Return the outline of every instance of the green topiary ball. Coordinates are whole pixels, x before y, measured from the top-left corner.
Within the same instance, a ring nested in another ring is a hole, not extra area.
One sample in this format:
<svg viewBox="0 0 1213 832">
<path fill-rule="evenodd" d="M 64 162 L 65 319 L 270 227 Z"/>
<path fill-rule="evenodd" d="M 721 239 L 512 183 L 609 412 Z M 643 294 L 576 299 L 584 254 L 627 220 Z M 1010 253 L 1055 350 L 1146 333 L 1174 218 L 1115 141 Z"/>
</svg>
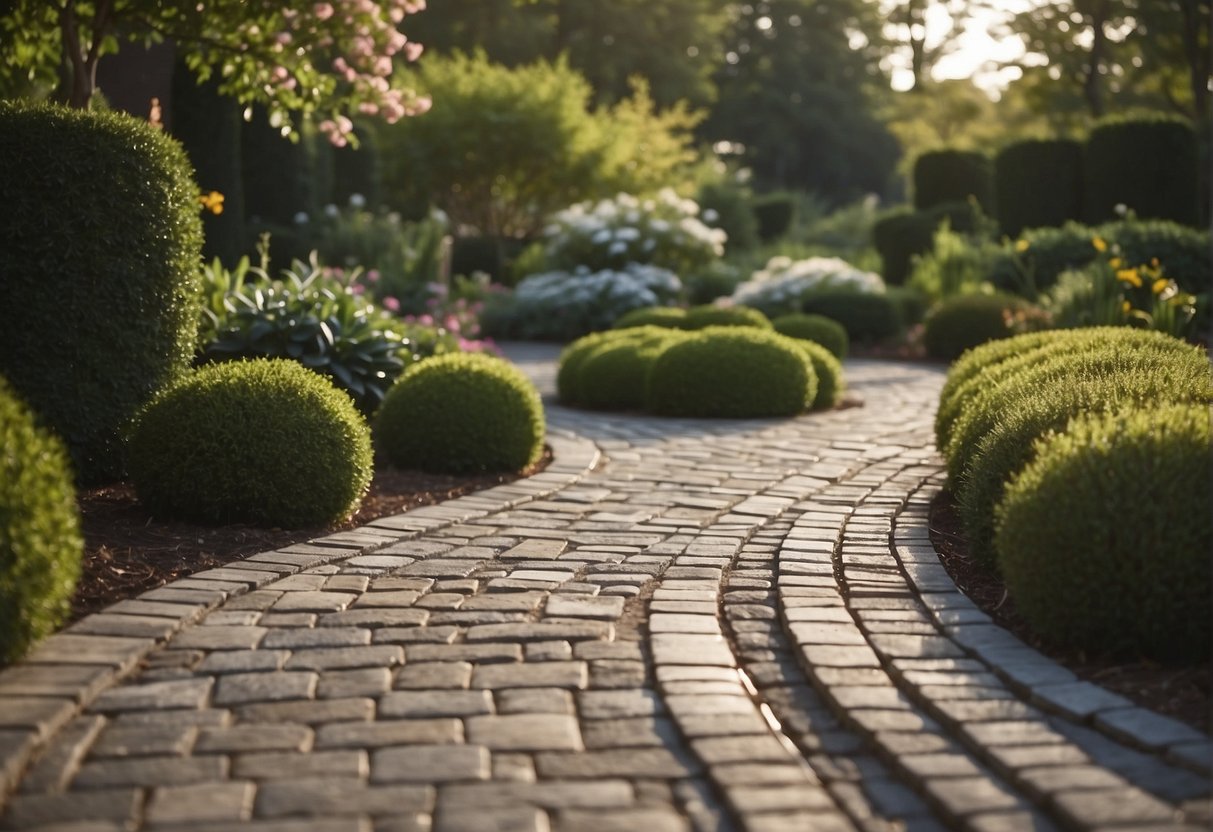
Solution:
<svg viewBox="0 0 1213 832">
<path fill-rule="evenodd" d="M 7 383 L 0 377 L 0 665 L 19 659 L 33 643 L 53 632 L 66 618 L 80 573 L 83 545 L 68 455 L 60 439 L 36 425 L 34 415 L 15 395 Z"/>
<path fill-rule="evenodd" d="M 820 315 L 834 320 L 844 326 L 850 342 L 870 343 L 883 341 L 899 335 L 904 327 L 894 301 L 886 294 L 863 293 L 851 290 L 827 288 L 808 292 L 801 298 L 801 310 L 806 313 Z"/>
<path fill-rule="evenodd" d="M 563 349 L 558 360 L 558 367 L 556 383 L 558 397 L 563 404 L 576 405 L 581 403 L 580 378 L 580 365 L 595 349 L 604 344 L 612 342 L 622 334 L 616 330 L 591 333 L 575 340 Z"/>
<path fill-rule="evenodd" d="M 207 365 L 157 396 L 138 416 L 130 436 L 128 453 L 131 476 L 140 499 L 154 513 L 205 523 L 245 522 L 262 526 L 307 527 L 338 522 L 356 509 L 370 483 L 373 461 L 368 427 L 348 396 L 323 377 L 286 359 L 260 359 Z"/>
<path fill-rule="evenodd" d="M 789 337 L 811 341 L 823 346 L 834 356 L 839 359 L 845 358 L 849 344 L 846 329 L 838 322 L 820 315 L 810 315 L 797 313 L 781 316 L 772 321 L 774 329 L 779 333 Z"/>
<path fill-rule="evenodd" d="M 443 472 L 498 471 L 518 471 L 538 461 L 542 453 L 545 427 L 543 409 L 537 389 L 521 371 L 504 360 L 481 354 L 451 353 L 428 359 L 410 367 L 388 393 L 375 419 L 376 440 L 388 459 L 397 467 Z"/>
<path fill-rule="evenodd" d="M 810 358 L 817 381 L 814 398 L 806 403 L 810 410 L 820 410 L 835 407 L 840 401 L 845 390 L 845 384 L 842 365 L 826 348 L 815 342 L 798 339 L 794 339 L 795 344 Z"/>
<path fill-rule="evenodd" d="M 682 328 L 687 315 L 686 310 L 678 307 L 645 307 L 627 312 L 616 321 L 612 328 L 616 330 L 645 326 L 657 326 L 671 328 Z"/>
<path fill-rule="evenodd" d="M 928 356 L 940 361 L 952 361 L 967 350 L 987 342 L 1014 336 L 1015 315 L 1032 310 L 1031 304 L 1021 298 L 1009 294 L 996 293 L 992 294 L 970 294 L 955 296 L 944 301 L 927 316 L 923 336 L 923 342 Z"/>
<path fill-rule="evenodd" d="M 1082 417 L 1070 423 L 1063 432 L 1044 436 L 1035 446 L 1035 459 L 1009 484 L 997 510 L 996 546 L 1000 568 L 1017 607 L 1037 632 L 1059 645 L 1099 653 L 1169 660 L 1208 660 L 1213 609 L 1209 588 L 1213 574 L 1209 553 L 1213 550 L 1213 478 L 1209 477 L 1213 459 L 1208 406 L 1180 405 Z"/>
<path fill-rule="evenodd" d="M 85 484 L 113 479 L 122 474 L 121 437 L 136 412 L 160 389 L 188 372 L 200 314 L 198 273 L 202 240 L 198 193 L 189 162 L 177 142 L 140 119 L 112 112 L 72 110 L 51 105 L 0 102 L 0 192 L 6 196 L 0 219 L 0 306 L 21 319 L 0 328 L 0 372 L 69 448 L 76 474 Z"/>
<path fill-rule="evenodd" d="M 721 307 L 710 305 L 704 305 L 689 309 L 681 326 L 687 330 L 699 330 L 709 327 L 750 327 L 770 330 L 772 326 L 770 321 L 761 311 L 743 306 Z"/>
<path fill-rule="evenodd" d="M 649 375 L 652 366 L 663 351 L 671 345 L 688 337 L 680 331 L 654 327 L 630 328 L 625 336 L 612 339 L 594 349 L 580 364 L 578 384 L 581 403 L 589 407 L 599 409 L 640 409 L 644 407 Z"/>
<path fill-rule="evenodd" d="M 667 348 L 654 363 L 649 376 L 648 409 L 663 415 L 744 418 L 794 415 L 804 410 L 806 403 L 816 399 L 817 379 L 810 360 L 794 339 L 752 328 L 730 327 L 707 329 Z"/>
</svg>

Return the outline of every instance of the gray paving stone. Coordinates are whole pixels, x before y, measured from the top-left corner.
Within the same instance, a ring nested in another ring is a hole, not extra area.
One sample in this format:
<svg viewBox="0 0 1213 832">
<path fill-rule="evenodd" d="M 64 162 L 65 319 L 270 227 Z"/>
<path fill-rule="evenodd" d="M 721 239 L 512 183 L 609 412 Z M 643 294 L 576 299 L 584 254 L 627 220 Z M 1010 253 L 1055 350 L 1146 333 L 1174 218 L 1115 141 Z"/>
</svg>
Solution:
<svg viewBox="0 0 1213 832">
<path fill-rule="evenodd" d="M 637 748 L 650 747 L 673 747 L 680 743 L 678 730 L 672 721 L 662 718 L 640 717 L 642 718 L 617 718 L 588 721 L 582 724 L 581 729 L 584 744 L 587 749 Z"/>
<path fill-rule="evenodd" d="M 571 753 L 540 753 L 534 758 L 539 777 L 557 779 L 575 778 L 596 779 L 613 777 L 671 779 L 681 779 L 699 774 L 700 765 L 687 755 L 678 755 L 665 748 L 633 748 L 629 749 L 594 750 Z"/>
<path fill-rule="evenodd" d="M 314 696 L 318 678 L 315 672 L 286 672 L 250 673 L 235 673 L 219 677 L 213 700 L 216 705 L 229 706 L 260 702 L 265 702 L 310 699 Z"/>
<path fill-rule="evenodd" d="M 487 690 L 436 690 L 432 691 L 394 691 L 383 695 L 379 702 L 379 716 L 397 718 L 466 717 L 493 713 L 492 693 Z"/>
<path fill-rule="evenodd" d="M 241 754 L 233 758 L 232 769 L 233 777 L 259 781 L 270 780 L 296 780 L 302 778 L 326 776 L 356 778 L 365 778 L 368 771 L 367 755 L 364 751 L 351 749 L 347 750 L 317 750 L 306 753 L 276 752 Z"/>
<path fill-rule="evenodd" d="M 537 641 L 564 640 L 573 642 L 587 640 L 609 640 L 613 633 L 613 628 L 608 622 L 586 621 L 575 623 L 552 623 L 548 622 L 489 624 L 474 626 L 469 629 L 466 636 L 468 642 L 517 642 L 521 643 Z"/>
<path fill-rule="evenodd" d="M 91 703 L 90 710 L 103 713 L 167 709 L 193 709 L 205 706 L 213 681 L 208 678 L 200 678 L 130 685 L 114 688 L 104 692 Z M 6 703 L 4 711 L 11 706 Z"/>
<path fill-rule="evenodd" d="M 940 804 L 950 815 L 963 816 L 986 812 L 1022 808 L 1017 798 L 984 777 L 943 777 L 926 781 L 925 788 L 930 798 Z"/>
<path fill-rule="evenodd" d="M 111 725 L 103 730 L 97 740 L 88 751 L 93 758 L 155 756 L 182 756 L 190 750 L 197 735 L 197 728 L 193 726 L 129 726 Z"/>
<path fill-rule="evenodd" d="M 462 783 L 445 785 L 439 792 L 436 817 L 441 818 L 445 813 L 473 807 L 482 812 L 507 807 L 530 805 L 552 810 L 575 808 L 602 809 L 632 807 L 635 797 L 633 786 L 628 781 L 619 779 L 606 779 L 590 782 L 547 782 L 525 783 L 510 782 Z"/>
<path fill-rule="evenodd" d="M 224 728 L 203 728 L 199 733 L 194 748 L 196 754 L 277 751 L 304 751 L 311 747 L 313 731 L 305 726 L 292 724 L 281 724 L 259 725 L 253 724 Z"/>
<path fill-rule="evenodd" d="M 194 757 L 147 757 L 128 759 L 110 759 L 85 762 L 73 780 L 73 787 L 86 789 L 124 787 L 171 786 L 210 782 L 223 779 L 227 772 L 227 758 L 216 756 Z"/>
<path fill-rule="evenodd" d="M 535 715 L 527 714 L 512 715 L 472 716 L 464 722 L 469 742 L 485 746 L 494 751 L 579 751 L 583 748 L 577 719 L 572 716 L 548 714 Z"/>
<path fill-rule="evenodd" d="M 145 819 L 148 824 L 175 824 L 205 822 L 236 822 L 246 820 L 250 817 L 253 805 L 254 785 L 248 782 L 228 782 L 162 787 L 154 790 L 147 806 Z"/>
<path fill-rule="evenodd" d="M 432 786 L 410 784 L 396 785 L 368 785 L 360 778 L 317 777 L 298 780 L 269 782 L 259 786 L 255 803 L 255 816 L 266 818 L 277 818 L 289 816 L 396 816 L 400 814 L 431 811 L 434 799 L 434 790 Z M 362 832 L 369 827 L 362 825 L 355 828 Z"/>
<path fill-rule="evenodd" d="M 551 832 L 547 814 L 539 809 L 528 807 L 495 807 L 490 811 L 468 808 L 444 810 L 436 817 L 433 832 Z"/>
<path fill-rule="evenodd" d="M 328 626 L 275 630 L 268 633 L 262 643 L 262 648 L 286 648 L 291 649 L 354 646 L 368 645 L 371 640 L 371 631 L 364 628 Z"/>
<path fill-rule="evenodd" d="M 327 670 L 372 667 L 390 667 L 404 662 L 404 650 L 398 645 L 374 645 L 370 646 L 335 648 L 323 648 L 294 651 L 285 666 L 287 670 Z"/>
<path fill-rule="evenodd" d="M 254 626 L 218 626 L 206 627 L 196 626 L 187 629 L 177 635 L 173 640 L 172 644 L 175 649 L 196 648 L 205 650 L 250 649 L 257 647 L 268 631 L 266 627 Z"/>
<path fill-rule="evenodd" d="M 1176 720 L 1158 714 L 1143 708 L 1128 708 L 1101 712 L 1096 717 L 1096 724 L 1115 736 L 1149 748 L 1159 748 L 1178 743 L 1203 741 L 1209 739 L 1200 732 Z"/>
<path fill-rule="evenodd" d="M 488 780 L 491 774 L 489 749 L 476 745 L 444 744 L 440 745 L 409 745 L 381 749 L 374 752 L 371 761 L 371 781 L 377 783 L 444 783 L 458 781 Z"/>
<path fill-rule="evenodd" d="M 527 687 L 496 690 L 494 694 L 497 712 L 503 714 L 529 713 L 534 714 L 574 714 L 574 701 L 570 691 L 558 688 Z"/>
<path fill-rule="evenodd" d="M 375 710 L 375 702 L 367 697 L 318 701 L 303 701 L 263 703 L 242 706 L 237 710 L 241 721 L 276 723 L 291 722 L 312 725 L 334 722 L 359 721 L 365 722 L 372 718 Z"/>
<path fill-rule="evenodd" d="M 464 689 L 469 686 L 473 667 L 468 661 L 431 661 L 420 664 L 408 664 L 396 670 L 393 685 L 396 689 L 404 690 L 451 689 Z M 463 655 L 461 650 L 454 655 Z M 517 645 L 512 646 L 518 650 Z"/>
<path fill-rule="evenodd" d="M 283 650 L 257 649 L 251 650 L 221 651 L 208 654 L 196 668 L 198 673 L 215 674 L 275 671 L 280 669 L 290 655 L 289 651 Z"/>
<path fill-rule="evenodd" d="M 1124 786 L 1113 789 L 1091 790 L 1079 790 L 1054 794 L 1053 802 L 1057 809 L 1070 823 L 1098 827 L 1135 823 L 1146 824 L 1173 823 L 1179 820 L 1174 809 L 1137 788 Z"/>
<path fill-rule="evenodd" d="M 315 744 L 316 748 L 376 748 L 403 745 L 429 745 L 461 742 L 463 738 L 463 727 L 459 720 L 451 718 L 423 719 L 410 718 L 402 720 L 388 720 L 371 723 L 338 723 L 320 726 L 316 731 Z"/>
<path fill-rule="evenodd" d="M 137 789 L 122 788 L 74 793 L 71 800 L 65 800 L 62 794 L 35 794 L 15 796 L 9 801 L 4 819 L 6 826 L 19 829 L 44 827 L 53 824 L 64 824 L 76 821 L 115 821 L 124 825 L 136 817 L 142 806 L 142 793 Z"/>
<path fill-rule="evenodd" d="M 524 687 L 553 687 L 573 689 L 583 689 L 588 681 L 588 668 L 584 661 L 551 661 L 485 665 L 476 667 L 472 674 L 471 687 L 494 690 Z"/>
<path fill-rule="evenodd" d="M 624 613 L 625 599 L 621 597 L 586 596 L 582 595 L 558 595 L 550 596 L 544 609 L 547 615 L 555 617 L 616 620 Z"/>
</svg>

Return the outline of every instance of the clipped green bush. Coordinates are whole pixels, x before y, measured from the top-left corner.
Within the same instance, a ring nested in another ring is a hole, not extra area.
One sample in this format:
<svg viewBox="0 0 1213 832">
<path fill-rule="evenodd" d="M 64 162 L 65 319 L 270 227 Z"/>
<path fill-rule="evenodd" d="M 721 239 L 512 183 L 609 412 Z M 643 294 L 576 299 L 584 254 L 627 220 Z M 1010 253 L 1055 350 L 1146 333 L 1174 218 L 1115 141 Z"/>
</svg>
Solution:
<svg viewBox="0 0 1213 832">
<path fill-rule="evenodd" d="M 682 328 L 687 315 L 686 310 L 678 307 L 647 307 L 629 311 L 623 315 L 613 324 L 615 330 L 646 326 L 657 326 L 669 328 Z"/>
<path fill-rule="evenodd" d="M 882 260 L 882 277 L 887 284 L 902 285 L 908 278 L 912 269 L 913 258 L 932 250 L 934 227 L 929 217 L 908 207 L 890 210 L 874 222 L 872 229 L 872 240 Z"/>
<path fill-rule="evenodd" d="M 1078 417 L 1061 432 L 1044 435 L 1034 447 L 1034 459 L 1010 482 L 996 512 L 995 547 L 1000 568 L 1016 607 L 1039 634 L 1059 645 L 1091 652 L 1170 661 L 1207 659 L 1210 649 L 1213 565 L 1208 554 L 1213 550 L 1213 478 L 1209 477 L 1213 459 L 1208 406 L 1189 404 Z"/>
<path fill-rule="evenodd" d="M 357 508 L 373 474 L 369 429 L 349 397 L 324 377 L 286 359 L 257 359 L 204 366 L 160 394 L 139 413 L 129 438 L 130 473 L 139 499 L 155 514 L 208 524 L 246 523 L 293 528 L 327 525 L 345 518 Z"/>
<path fill-rule="evenodd" d="M 710 327 L 752 327 L 769 330 L 773 327 L 766 315 L 756 309 L 740 306 L 723 307 L 710 305 L 703 305 L 689 309 L 680 327 L 687 330 L 698 330 Z"/>
<path fill-rule="evenodd" d="M 830 351 L 820 344 L 802 339 L 794 339 L 796 344 L 810 359 L 817 381 L 816 389 L 812 399 L 805 403 L 810 410 L 832 409 L 840 402 L 845 391 L 845 382 L 841 363 Z"/>
<path fill-rule="evenodd" d="M 61 440 L 36 424 L 34 415 L 0 377 L 0 665 L 18 660 L 33 643 L 53 632 L 69 616 L 70 602 L 80 575 L 83 542 L 68 455 Z"/>
<path fill-rule="evenodd" d="M 649 378 L 648 409 L 662 415 L 745 418 L 795 415 L 816 399 L 817 379 L 810 360 L 795 340 L 755 328 L 730 327 L 705 329 L 665 349 L 653 364 Z"/>
<path fill-rule="evenodd" d="M 755 197 L 752 204 L 752 210 L 757 222 L 757 231 L 759 239 L 764 242 L 771 242 L 786 234 L 794 222 L 797 211 L 797 200 L 795 194 L 784 192 L 773 192 Z"/>
<path fill-rule="evenodd" d="M 918 289 L 912 286 L 894 286 L 887 289 L 886 296 L 890 300 L 903 327 L 911 327 L 923 322 L 930 307 L 930 298 Z"/>
<path fill-rule="evenodd" d="M 1208 359 L 1200 348 L 1190 347 L 1184 352 L 1141 349 L 1129 353 L 1110 347 L 1077 357 L 1059 356 L 1019 375 L 1014 384 L 1005 384 L 969 409 L 976 414 L 973 425 L 983 420 L 990 428 L 962 435 L 960 428 L 973 426 L 960 425 L 949 450 L 963 457 L 955 489 L 960 515 L 974 560 L 988 564 L 994 562 L 993 537 L 994 510 L 1008 481 L 1032 459 L 1032 441 L 1050 431 L 1061 430 L 1070 419 L 1085 413 L 1100 413 L 1131 406 L 1213 402 L 1213 388 Z"/>
<path fill-rule="evenodd" d="M 1008 144 L 994 158 L 995 209 L 1002 232 L 1015 239 L 1027 228 L 1054 227 L 1082 218 L 1083 150 L 1080 142 L 1070 139 L 1028 139 Z"/>
<path fill-rule="evenodd" d="M 1109 223 L 1099 227 L 1096 232 L 1107 241 L 1116 245 L 1124 262 L 1134 266 L 1148 264 L 1156 258 L 1166 276 L 1175 280 L 1182 290 L 1198 294 L 1210 291 L 1210 277 L 1213 273 L 1213 249 L 1210 244 L 1210 233 L 1207 228 L 1197 229 L 1166 220 L 1123 220 Z"/>
<path fill-rule="evenodd" d="M 1016 333 L 1016 315 L 1030 310 L 1032 306 L 1019 297 L 1002 293 L 960 295 L 944 300 L 926 317 L 923 340 L 927 355 L 937 360 L 952 361 L 965 351 L 986 342 L 1010 337 Z"/>
<path fill-rule="evenodd" d="M 904 328 L 896 306 L 886 294 L 862 293 L 845 290 L 822 289 L 806 293 L 801 299 L 801 308 L 804 313 L 824 316 L 840 323 L 846 331 L 850 342 L 871 343 L 882 341 L 899 336 Z"/>
<path fill-rule="evenodd" d="M 923 211 L 948 202 L 966 202 L 973 197 L 986 212 L 993 210 L 993 178 L 990 159 L 980 152 L 950 149 L 925 152 L 916 159 L 913 169 L 914 203 L 916 209 Z"/>
<path fill-rule="evenodd" d="M 663 351 L 671 345 L 688 337 L 679 331 L 654 327 L 627 329 L 627 334 L 610 340 L 591 351 L 580 364 L 578 384 L 581 403 L 588 407 L 598 409 L 642 409 L 647 399 L 648 379 L 652 365 Z"/>
<path fill-rule="evenodd" d="M 201 247 L 198 190 L 181 146 L 142 120 L 111 112 L 72 110 L 49 105 L 0 102 L 0 190 L 7 200 L 0 217 L 0 307 L 21 318 L 0 328 L 0 372 L 50 429 L 66 441 L 77 477 L 86 484 L 118 477 L 123 470 L 120 435 L 134 415 L 158 390 L 188 370 L 199 315 L 197 274 Z"/>
<path fill-rule="evenodd" d="M 811 341 L 823 346 L 834 356 L 839 359 L 845 358 L 849 344 L 846 329 L 836 321 L 821 315 L 810 315 L 798 313 L 777 317 L 772 322 L 775 331 L 786 336 Z"/>
<path fill-rule="evenodd" d="M 1147 116 L 1112 116 L 1101 121 L 1090 132 L 1084 153 L 1084 214 L 1088 222 L 1096 223 L 1115 219 L 1118 206 L 1125 206 L 1142 219 L 1168 219 L 1194 226 L 1199 224 L 1200 185 L 1197 136 L 1186 118 L 1161 113 Z"/>
<path fill-rule="evenodd" d="M 559 357 L 556 384 L 558 397 L 563 404 L 576 405 L 582 403 L 580 387 L 580 365 L 596 348 L 612 341 L 620 335 L 616 329 L 588 334 L 572 342 L 563 349 Z"/>
<path fill-rule="evenodd" d="M 1005 245 L 1002 253 L 994 257 L 990 267 L 989 279 L 997 289 L 1029 295 L 1031 290 L 1039 292 L 1052 287 L 1063 272 L 1084 266 L 1101 255 L 1091 241 L 1099 235 L 1097 231 L 1079 223 L 1069 222 L 1059 228 L 1039 228 L 1025 230 L 1017 241 Z"/>
<path fill-rule="evenodd" d="M 545 427 L 543 409 L 537 389 L 521 370 L 503 360 L 483 354 L 458 354 L 438 356 L 409 367 L 389 392 L 374 421 L 377 443 L 393 466 L 451 473 L 478 471 L 519 471 L 538 461 L 542 453 Z"/>
<path fill-rule="evenodd" d="M 748 187 L 735 181 L 723 181 L 701 185 L 696 199 L 701 209 L 701 217 L 709 227 L 721 229 L 727 234 L 725 249 L 730 254 L 750 249 L 759 244 L 758 224 L 752 205 L 753 194 Z M 706 221 L 705 216 L 712 218 L 710 222 Z"/>
</svg>

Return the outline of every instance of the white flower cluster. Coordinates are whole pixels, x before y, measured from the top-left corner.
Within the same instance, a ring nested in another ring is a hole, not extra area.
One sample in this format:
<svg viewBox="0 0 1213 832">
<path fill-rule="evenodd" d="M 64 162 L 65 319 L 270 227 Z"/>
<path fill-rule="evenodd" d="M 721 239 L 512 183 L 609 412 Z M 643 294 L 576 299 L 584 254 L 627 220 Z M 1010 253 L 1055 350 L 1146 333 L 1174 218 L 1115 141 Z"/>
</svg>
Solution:
<svg viewBox="0 0 1213 832">
<path fill-rule="evenodd" d="M 596 271 L 607 269 L 620 269 L 631 263 L 653 264 L 683 274 L 706 265 L 723 254 L 727 235 L 722 230 L 710 228 L 699 219 L 699 205 L 692 200 L 680 198 L 672 189 L 664 189 L 655 198 L 643 199 L 627 194 L 620 194 L 612 199 L 577 204 L 554 215 L 544 233 L 547 240 L 546 255 L 555 268 L 572 269 L 583 267 Z"/>
<path fill-rule="evenodd" d="M 594 271 L 584 268 L 531 275 L 519 283 L 513 294 L 514 315 L 529 336 L 536 337 L 564 337 L 609 327 L 621 316 L 632 309 L 669 304 L 679 297 L 682 286 L 677 276 L 668 270 L 650 265 L 631 263 L 618 270 L 610 269 Z"/>
<path fill-rule="evenodd" d="M 734 303 L 773 312 L 790 311 L 798 306 L 798 301 L 806 292 L 823 289 L 846 289 L 860 293 L 883 294 L 885 290 L 884 282 L 877 274 L 861 270 L 838 258 L 816 257 L 795 261 L 785 256 L 778 256 L 771 259 L 765 268 L 753 273 L 750 279 L 738 285 L 731 296 Z"/>
</svg>

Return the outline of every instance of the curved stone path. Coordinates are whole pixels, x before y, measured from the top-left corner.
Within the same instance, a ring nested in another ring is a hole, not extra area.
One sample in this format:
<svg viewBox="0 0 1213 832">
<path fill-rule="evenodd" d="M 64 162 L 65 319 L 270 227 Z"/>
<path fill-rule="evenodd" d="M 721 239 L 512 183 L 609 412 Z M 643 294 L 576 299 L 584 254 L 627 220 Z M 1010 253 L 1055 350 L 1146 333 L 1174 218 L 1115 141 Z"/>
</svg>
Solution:
<svg viewBox="0 0 1213 832">
<path fill-rule="evenodd" d="M 6 796 L 0 828 L 96 832 L 138 829 L 279 832 L 607 832 L 907 830 L 1197 829 L 1210 827 L 1210 738 L 1077 678 L 991 623 L 951 582 L 926 537 L 926 511 L 943 475 L 930 442 L 941 370 L 878 362 L 849 362 L 847 376 L 866 406 L 789 420 L 699 421 L 581 413 L 548 404 L 555 463 L 539 476 L 200 573 L 94 615 L 44 643 L 27 661 L 0 674 L 0 782 Z M 555 350 L 518 345 L 510 354 L 550 391 Z"/>
</svg>

